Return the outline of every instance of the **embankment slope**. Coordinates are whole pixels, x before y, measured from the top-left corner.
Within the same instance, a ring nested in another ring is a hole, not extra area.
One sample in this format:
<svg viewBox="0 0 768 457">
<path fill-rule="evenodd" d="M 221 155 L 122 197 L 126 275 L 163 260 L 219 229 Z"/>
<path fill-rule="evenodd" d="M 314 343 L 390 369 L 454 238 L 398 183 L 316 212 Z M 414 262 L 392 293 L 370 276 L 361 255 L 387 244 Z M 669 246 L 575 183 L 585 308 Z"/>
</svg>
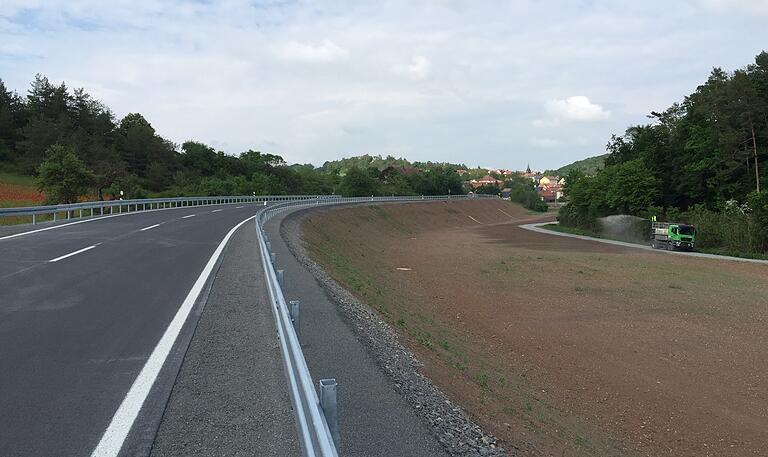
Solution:
<svg viewBox="0 0 768 457">
<path fill-rule="evenodd" d="M 768 376 L 768 366 L 760 355 L 767 341 L 768 267 L 666 255 L 524 231 L 515 225 L 537 218 L 503 200 L 349 207 L 306 216 L 302 232 L 308 251 L 340 282 L 384 317 L 424 364 L 423 372 L 500 439 L 505 447 L 537 455 L 758 455 L 768 444 L 764 431 L 768 426 L 768 393 L 758 385 Z"/>
</svg>

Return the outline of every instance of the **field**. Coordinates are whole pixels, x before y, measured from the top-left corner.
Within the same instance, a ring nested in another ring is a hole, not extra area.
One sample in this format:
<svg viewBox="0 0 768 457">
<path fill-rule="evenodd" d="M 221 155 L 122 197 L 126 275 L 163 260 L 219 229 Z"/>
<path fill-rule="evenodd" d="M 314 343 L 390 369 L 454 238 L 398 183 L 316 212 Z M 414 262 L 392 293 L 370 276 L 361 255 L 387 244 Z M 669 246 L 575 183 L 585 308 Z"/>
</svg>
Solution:
<svg viewBox="0 0 768 457">
<path fill-rule="evenodd" d="M 523 209 L 499 200 L 426 204 L 361 206 L 313 214 L 303 222 L 303 235 L 309 252 L 352 292 L 376 309 L 396 330 L 424 364 L 423 372 L 493 434 L 514 454 L 539 455 L 745 456 L 763 454 L 768 445 L 768 390 L 768 365 L 763 354 L 768 338 L 768 266 L 681 257 L 529 232 L 515 227 L 534 218 Z"/>
<path fill-rule="evenodd" d="M 34 206 L 44 204 L 45 200 L 45 196 L 38 190 L 34 178 L 2 172 L 0 172 L 0 208 Z M 31 222 L 31 217 L 21 216 L 19 217 L 0 217 L 0 225 L 8 225 Z M 42 216 L 39 220 L 46 220 Z"/>
<path fill-rule="evenodd" d="M 31 206 L 42 204 L 45 199 L 44 195 L 38 191 L 34 178 L 0 172 L 0 207 L 8 207 Z"/>
</svg>

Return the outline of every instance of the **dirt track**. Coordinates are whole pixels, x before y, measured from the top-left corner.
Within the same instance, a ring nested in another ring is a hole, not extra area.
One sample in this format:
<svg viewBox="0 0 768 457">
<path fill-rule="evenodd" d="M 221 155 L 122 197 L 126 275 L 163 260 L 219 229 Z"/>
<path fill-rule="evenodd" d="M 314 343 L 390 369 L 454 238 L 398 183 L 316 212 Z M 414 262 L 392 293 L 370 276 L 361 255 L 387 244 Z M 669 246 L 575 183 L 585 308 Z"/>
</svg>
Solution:
<svg viewBox="0 0 768 457">
<path fill-rule="evenodd" d="M 514 225 L 532 218 L 523 210 L 500 200 L 430 204 L 367 206 L 342 209 L 311 216 L 303 223 L 308 249 L 342 283 L 377 310 L 399 331 L 425 364 L 424 372 L 501 439 L 509 450 L 517 448 L 534 455 L 570 455 L 729 456 L 764 455 L 768 444 L 768 393 L 765 388 L 768 366 L 762 351 L 768 341 L 768 266 L 686 258 L 528 232 Z"/>
</svg>

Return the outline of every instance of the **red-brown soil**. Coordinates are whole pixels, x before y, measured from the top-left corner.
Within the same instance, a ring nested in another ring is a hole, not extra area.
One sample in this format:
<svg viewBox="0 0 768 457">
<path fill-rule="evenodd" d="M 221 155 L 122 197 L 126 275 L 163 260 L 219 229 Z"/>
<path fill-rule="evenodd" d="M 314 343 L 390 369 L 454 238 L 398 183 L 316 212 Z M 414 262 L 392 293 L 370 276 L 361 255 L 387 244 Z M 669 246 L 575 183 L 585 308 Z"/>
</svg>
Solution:
<svg viewBox="0 0 768 457">
<path fill-rule="evenodd" d="M 530 455 L 748 456 L 768 454 L 768 363 L 763 351 L 768 342 L 768 266 L 676 256 L 529 232 L 515 227 L 518 222 L 533 218 L 524 210 L 501 200 L 349 207 L 310 215 L 302 226 L 308 251 L 351 291 L 380 312 L 424 363 L 424 373 L 486 428 L 498 436 L 509 450 Z"/>
</svg>

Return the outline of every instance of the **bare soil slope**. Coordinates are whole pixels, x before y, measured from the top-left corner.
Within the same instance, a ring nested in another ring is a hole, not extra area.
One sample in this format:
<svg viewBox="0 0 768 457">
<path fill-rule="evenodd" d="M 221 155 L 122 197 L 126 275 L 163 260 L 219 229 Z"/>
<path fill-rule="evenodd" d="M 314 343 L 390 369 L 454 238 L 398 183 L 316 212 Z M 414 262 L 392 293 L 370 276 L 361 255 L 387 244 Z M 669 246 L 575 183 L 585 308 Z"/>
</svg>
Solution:
<svg viewBox="0 0 768 457">
<path fill-rule="evenodd" d="M 767 266 L 680 257 L 528 232 L 515 226 L 532 218 L 525 210 L 503 201 L 457 202 L 349 207 L 310 215 L 304 222 L 303 231 L 308 250 L 346 287 L 381 313 L 399 332 L 424 363 L 424 372 L 482 424 L 502 439 L 506 448 L 534 455 L 567 455 L 730 456 L 763 455 L 768 447 L 768 363 L 763 351 L 768 343 L 768 270 Z"/>
</svg>

